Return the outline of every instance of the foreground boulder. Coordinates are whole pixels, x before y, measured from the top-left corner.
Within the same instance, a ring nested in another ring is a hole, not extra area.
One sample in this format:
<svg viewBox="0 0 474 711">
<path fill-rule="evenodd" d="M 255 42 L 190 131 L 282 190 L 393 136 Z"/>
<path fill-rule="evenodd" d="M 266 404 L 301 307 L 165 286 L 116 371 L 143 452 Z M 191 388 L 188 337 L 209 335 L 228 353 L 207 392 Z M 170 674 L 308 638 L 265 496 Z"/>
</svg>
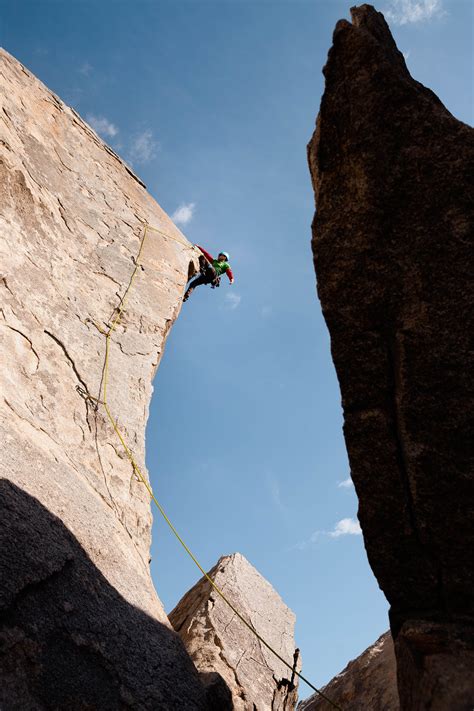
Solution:
<svg viewBox="0 0 474 711">
<path fill-rule="evenodd" d="M 321 690 L 328 698 L 343 709 L 354 711 L 400 711 L 397 687 L 396 665 L 391 634 L 387 632 L 357 658 L 349 663 L 346 668 L 325 686 Z M 330 711 L 333 706 L 316 693 L 298 705 L 298 711 Z"/>
<path fill-rule="evenodd" d="M 232 705 L 216 707 L 221 711 L 227 708 L 237 711 L 290 711 L 295 708 L 297 699 L 296 681 L 291 685 L 291 670 L 281 663 L 251 632 L 224 602 L 204 576 L 181 600 L 169 616 L 171 623 L 182 639 L 197 668 L 201 671 L 205 682 L 213 684 L 212 672 L 218 672 L 232 693 Z M 295 616 L 272 587 L 241 554 L 237 553 L 220 559 L 209 575 L 251 625 L 281 656 L 292 664 L 295 651 L 294 640 L 294 628 Z"/>
<path fill-rule="evenodd" d="M 367 5 L 352 9 L 352 24 L 344 20 L 337 24 L 325 71 L 326 85 L 315 133 L 309 145 L 309 163 L 318 207 L 313 225 L 313 248 L 319 295 L 331 338 L 332 353 L 342 393 L 345 437 L 359 503 L 359 516 L 370 564 L 391 606 L 390 619 L 397 661 L 401 709 L 468 709 L 474 705 L 474 580 L 472 552 L 474 548 L 472 399 L 474 370 L 472 359 L 472 308 L 473 302 L 472 249 L 474 149 L 473 131 L 451 115 L 436 96 L 411 77 L 382 15 Z"/>
<path fill-rule="evenodd" d="M 125 164 L 77 116 L 10 55 L 0 52 L 0 249 L 2 399 L 0 405 L 1 469 L 0 492 L 0 706 L 3 711 L 55 709 L 204 710 L 205 691 L 179 637 L 173 632 L 152 584 L 148 565 L 151 521 L 149 494 L 134 473 L 101 406 L 95 407 L 103 374 L 105 341 L 103 333 L 133 272 L 145 221 L 162 231 L 151 234 L 142 254 L 143 269 L 139 270 L 121 322 L 110 343 L 109 406 L 144 473 L 144 433 L 154 373 L 179 307 L 193 254 L 189 244 Z"/>
</svg>

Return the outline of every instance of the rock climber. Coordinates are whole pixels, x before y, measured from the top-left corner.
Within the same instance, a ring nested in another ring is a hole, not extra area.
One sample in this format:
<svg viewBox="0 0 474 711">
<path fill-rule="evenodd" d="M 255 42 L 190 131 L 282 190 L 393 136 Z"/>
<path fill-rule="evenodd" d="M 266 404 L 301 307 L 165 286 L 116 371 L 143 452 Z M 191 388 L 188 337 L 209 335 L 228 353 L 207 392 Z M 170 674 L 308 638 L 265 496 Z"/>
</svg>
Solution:
<svg viewBox="0 0 474 711">
<path fill-rule="evenodd" d="M 212 288 L 218 287 L 220 283 L 220 279 L 223 274 L 227 275 L 231 285 L 234 281 L 233 273 L 228 262 L 229 258 L 229 254 L 223 251 L 219 252 L 217 259 L 215 259 L 204 249 L 198 245 L 193 245 L 202 253 L 199 257 L 200 273 L 189 285 L 183 298 L 183 302 L 186 302 L 195 287 L 204 284 L 210 284 Z"/>
</svg>

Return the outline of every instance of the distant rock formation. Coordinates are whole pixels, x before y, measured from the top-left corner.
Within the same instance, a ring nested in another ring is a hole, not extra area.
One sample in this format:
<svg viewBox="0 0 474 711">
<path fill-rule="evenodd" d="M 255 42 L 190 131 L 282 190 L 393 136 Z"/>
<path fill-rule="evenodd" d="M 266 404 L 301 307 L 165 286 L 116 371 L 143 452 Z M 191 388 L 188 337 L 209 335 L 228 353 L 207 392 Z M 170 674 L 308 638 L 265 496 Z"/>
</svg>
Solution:
<svg viewBox="0 0 474 711">
<path fill-rule="evenodd" d="M 473 279 L 472 274 L 474 131 L 453 117 L 434 94 L 411 77 L 382 15 L 366 4 L 352 9 L 352 24 L 344 20 L 337 24 L 325 69 L 326 85 L 315 133 L 309 145 L 309 164 L 318 207 L 313 225 L 313 245 L 319 295 L 331 338 L 332 353 L 342 391 L 345 436 L 359 504 L 359 515 L 370 564 L 391 605 L 390 618 L 397 660 L 401 709 L 468 709 L 474 705 L 474 598 L 473 453 L 472 402 L 474 371 L 472 352 Z"/>
<path fill-rule="evenodd" d="M 328 698 L 342 708 L 352 711 L 399 711 L 400 706 L 398 697 L 396 667 L 392 638 L 388 631 L 357 658 L 349 663 L 346 668 L 325 686 L 321 690 Z M 315 693 L 308 699 L 298 704 L 298 711 L 331 711 L 334 707 L 321 696 Z"/>
<path fill-rule="evenodd" d="M 188 271 L 194 259 L 190 245 L 125 164 L 97 136 L 80 118 L 7 53 L 0 51 L 0 249 L 2 397 L 0 407 L 1 445 L 0 540 L 0 706 L 3 711 L 54 709 L 200 710 L 206 708 L 205 692 L 179 637 L 172 631 L 148 572 L 151 518 L 149 494 L 138 480 L 101 406 L 97 411 L 87 394 L 97 397 L 103 372 L 105 340 L 95 324 L 104 329 L 134 269 L 144 219 L 164 233 L 151 233 L 143 254 L 143 261 L 121 323 L 111 341 L 108 403 L 144 471 L 144 433 L 152 387 L 151 383 L 169 330 L 178 314 Z"/>
<path fill-rule="evenodd" d="M 293 689 L 289 684 L 291 673 L 242 623 L 211 586 L 204 576 L 181 600 L 169 616 L 171 623 L 180 636 L 197 668 L 203 673 L 218 672 L 232 692 L 232 705 L 228 708 L 237 711 L 290 711 L 296 707 L 297 697 L 296 682 Z M 237 553 L 220 559 L 209 575 L 261 636 L 285 659 L 292 663 L 295 650 L 294 637 L 294 615 L 273 588 L 241 554 Z M 219 711 L 224 711 L 224 707 L 219 707 Z"/>
</svg>

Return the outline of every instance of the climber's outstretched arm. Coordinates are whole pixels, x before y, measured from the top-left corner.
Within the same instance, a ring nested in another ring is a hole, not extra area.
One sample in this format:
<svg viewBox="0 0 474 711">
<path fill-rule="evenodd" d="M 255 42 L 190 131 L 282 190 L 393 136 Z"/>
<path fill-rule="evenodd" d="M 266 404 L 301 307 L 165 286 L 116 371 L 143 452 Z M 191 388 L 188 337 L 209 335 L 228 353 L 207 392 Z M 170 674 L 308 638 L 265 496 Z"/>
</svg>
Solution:
<svg viewBox="0 0 474 711">
<path fill-rule="evenodd" d="M 198 245 L 195 245 L 202 253 L 211 264 L 212 264 L 213 260 L 213 258 L 205 249 Z"/>
</svg>

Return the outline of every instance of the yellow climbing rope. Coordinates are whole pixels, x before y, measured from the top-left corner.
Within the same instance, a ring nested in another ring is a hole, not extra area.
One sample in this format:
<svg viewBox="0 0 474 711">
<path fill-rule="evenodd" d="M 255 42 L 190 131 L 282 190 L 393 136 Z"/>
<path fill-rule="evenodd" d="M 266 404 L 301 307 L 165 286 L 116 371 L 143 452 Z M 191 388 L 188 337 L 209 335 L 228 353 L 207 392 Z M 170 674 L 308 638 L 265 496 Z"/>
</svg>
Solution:
<svg viewBox="0 0 474 711">
<path fill-rule="evenodd" d="M 121 299 L 112 316 L 113 320 L 106 331 L 94 324 L 105 337 L 105 350 L 103 376 L 101 388 L 97 398 L 92 397 L 89 393 L 85 394 L 87 398 L 103 405 L 108 418 L 139 480 L 143 483 L 156 506 L 171 530 L 203 575 L 222 599 L 240 620 L 261 643 L 287 667 L 312 689 L 336 709 L 342 711 L 342 708 L 332 701 L 282 657 L 253 627 L 236 608 L 214 581 L 206 572 L 178 532 L 154 494 L 149 482 L 142 472 L 124 438 L 110 410 L 107 399 L 109 369 L 110 343 L 111 337 L 120 322 L 131 289 L 135 280 L 136 275 L 141 265 L 140 261 L 147 236 L 149 231 L 157 232 L 167 238 L 175 241 L 190 249 L 195 248 L 177 238 L 149 225 L 144 221 L 143 234 L 138 253 L 134 261 L 134 267 L 129 282 Z M 103 398 L 100 397 L 103 391 Z"/>
</svg>

